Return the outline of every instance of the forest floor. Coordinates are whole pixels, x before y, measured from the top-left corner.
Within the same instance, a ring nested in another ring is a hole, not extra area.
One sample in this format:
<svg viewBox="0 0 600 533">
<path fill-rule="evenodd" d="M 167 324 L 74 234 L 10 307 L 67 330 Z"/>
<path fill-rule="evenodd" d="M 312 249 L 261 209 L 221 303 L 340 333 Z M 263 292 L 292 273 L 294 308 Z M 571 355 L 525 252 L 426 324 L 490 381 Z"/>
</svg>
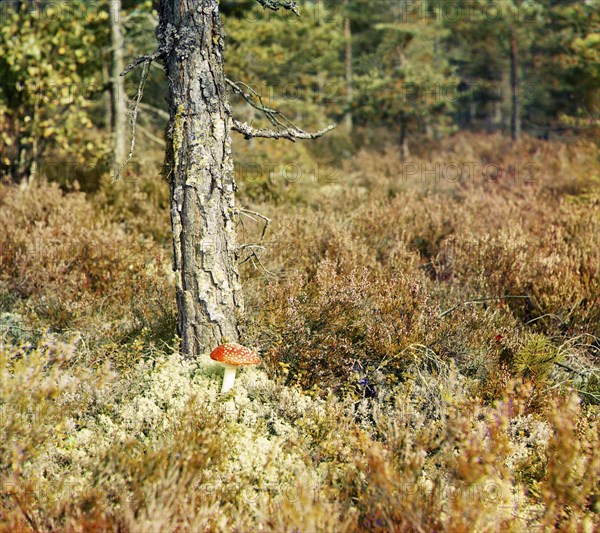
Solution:
<svg viewBox="0 0 600 533">
<path fill-rule="evenodd" d="M 463 133 L 424 147 L 404 162 L 393 148 L 363 148 L 335 165 L 303 154 L 294 162 L 279 154 L 257 157 L 257 147 L 240 149 L 237 170 L 240 205 L 272 219 L 264 242 L 259 242 L 263 220 L 240 215 L 238 242 L 260 244 L 241 258 L 246 312 L 243 343 L 260 351 L 262 365 L 240 372 L 231 394 L 219 395 L 222 372 L 206 355 L 193 362 L 177 354 L 174 283 L 170 265 L 168 186 L 158 177 L 160 157 L 152 155 L 117 183 L 105 176 L 95 185 L 38 182 L 27 187 L 0 186 L 0 531 L 421 531 L 594 531 L 600 521 L 600 179 L 595 145 L 587 141 L 551 142 L 525 138 L 516 144 L 498 135 Z"/>
</svg>

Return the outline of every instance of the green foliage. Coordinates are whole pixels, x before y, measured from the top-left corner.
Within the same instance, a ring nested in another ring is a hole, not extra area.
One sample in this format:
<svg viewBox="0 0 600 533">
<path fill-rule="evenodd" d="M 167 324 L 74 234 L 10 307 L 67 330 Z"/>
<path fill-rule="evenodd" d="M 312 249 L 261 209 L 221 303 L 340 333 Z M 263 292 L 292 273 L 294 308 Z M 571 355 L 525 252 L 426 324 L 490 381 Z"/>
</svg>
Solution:
<svg viewBox="0 0 600 533">
<path fill-rule="evenodd" d="M 390 18 L 388 13 L 379 13 L 380 21 L 374 24 L 374 30 L 381 33 L 378 46 L 365 57 L 359 57 L 358 62 L 363 64 L 363 71 L 358 73 L 356 83 L 359 95 L 355 104 L 357 121 L 367 122 L 371 121 L 387 125 L 400 125 L 412 132 L 423 132 L 427 128 L 434 128 L 440 134 L 448 124 L 448 119 L 452 110 L 459 80 L 456 76 L 442 49 L 442 43 L 451 33 L 434 20 L 424 20 L 418 17 L 406 17 L 404 7 L 397 12 L 392 10 L 391 19 L 398 18 L 398 22 L 382 22 Z"/>
<path fill-rule="evenodd" d="M 596 132 L 597 126 L 598 76 L 597 37 L 598 13 L 590 2 L 517 2 L 513 0 L 486 4 L 423 2 L 395 6 L 392 10 L 368 9 L 360 2 L 304 1 L 300 18 L 287 11 L 266 11 L 257 4 L 221 3 L 227 31 L 226 67 L 229 78 L 249 83 L 262 97 L 265 105 L 279 109 L 305 130 L 317 129 L 352 112 L 355 125 L 362 126 L 380 143 L 378 127 L 386 126 L 385 140 L 393 144 L 406 138 L 437 138 L 461 128 L 506 129 L 510 108 L 508 80 L 510 33 L 515 32 L 520 58 L 520 96 L 524 131 L 547 137 L 558 131 Z M 0 89 L 0 172 L 15 182 L 36 174 L 72 187 L 74 179 L 59 172 L 63 165 L 71 169 L 83 190 L 96 190 L 108 168 L 110 125 L 107 88 L 110 54 L 109 2 L 69 2 L 67 6 L 30 1 L 2 3 L 5 22 L 0 33 L 2 85 Z M 280 187 L 273 185 L 269 166 L 297 162 L 311 166 L 308 155 L 326 165 L 346 158 L 364 139 L 336 134 L 302 148 L 273 148 L 276 143 L 246 142 L 237 146 L 236 161 L 242 173 L 261 165 L 260 178 L 242 181 L 244 192 L 254 199 L 280 200 Z M 139 110 L 138 146 L 158 148 L 164 125 L 166 85 L 160 68 L 152 68 L 145 88 L 144 107 Z M 149 1 L 138 5 L 125 1 L 121 19 L 126 35 L 128 58 L 153 50 L 157 16 Z M 351 30 L 353 102 L 349 110 L 347 99 L 344 23 L 348 18 Z M 230 95 L 236 118 L 267 127 L 262 114 L 248 107 L 238 96 Z M 129 98 L 137 88 L 140 73 L 134 70 L 126 79 Z M 290 196 L 299 200 L 292 186 Z"/>
<path fill-rule="evenodd" d="M 35 2 L 21 2 L 12 6 L 3 6 L 4 22 L 0 30 L 0 76 L 3 82 L 0 86 L 0 150 L 3 154 L 0 163 L 0 172 L 17 181 L 27 178 L 39 168 L 41 157 L 60 152 L 74 164 L 91 166 L 102 154 L 102 145 L 93 140 L 91 109 L 102 90 L 103 82 L 99 75 L 100 65 L 95 47 L 103 47 L 102 34 L 99 30 L 108 18 L 107 13 L 92 10 L 82 2 L 68 3 L 69 17 L 64 14 L 66 6 L 61 4 L 42 6 Z"/>
<path fill-rule="evenodd" d="M 593 135 L 597 126 L 597 97 L 598 57 L 592 50 L 598 23 L 598 11 L 592 2 L 581 2 L 574 0 L 555 2 L 547 0 L 527 1 L 508 0 L 473 4 L 466 2 L 449 2 L 440 8 L 449 15 L 443 18 L 445 27 L 451 30 L 447 53 L 464 85 L 463 94 L 459 93 L 458 118 L 461 124 L 478 124 L 507 131 L 510 105 L 509 68 L 510 38 L 514 35 L 519 58 L 518 75 L 520 86 L 518 97 L 521 105 L 524 129 L 533 134 L 546 137 L 570 127 Z"/>
<path fill-rule="evenodd" d="M 577 131 L 595 133 L 598 127 L 600 64 L 600 58 L 598 54 L 598 29 L 600 22 L 599 12 L 594 2 L 567 1 L 569 2 L 548 3 L 545 26 L 539 26 L 533 50 L 536 69 L 531 73 L 536 86 L 535 97 L 531 110 L 532 120 L 537 126 L 549 123 L 555 127 L 572 127 Z"/>
<path fill-rule="evenodd" d="M 531 376 L 542 379 L 547 377 L 549 373 L 554 369 L 554 363 L 561 361 L 559 352 L 550 339 L 543 335 L 534 333 L 527 336 L 524 340 L 522 345 L 516 353 L 514 361 L 515 369 L 517 372 L 526 376 Z"/>
<path fill-rule="evenodd" d="M 227 34 L 227 59 L 225 65 L 227 74 L 232 80 L 246 83 L 261 95 L 264 105 L 280 110 L 304 129 L 325 127 L 323 115 L 339 116 L 343 102 L 342 83 L 343 65 L 340 60 L 342 41 L 342 21 L 336 10 L 330 8 L 322 1 L 303 1 L 302 10 L 305 16 L 297 17 L 292 14 L 273 14 L 256 4 L 239 16 L 224 17 Z M 241 115 L 248 122 L 264 119 L 259 112 L 249 109 Z M 243 100 L 236 97 L 234 101 L 243 105 Z"/>
</svg>

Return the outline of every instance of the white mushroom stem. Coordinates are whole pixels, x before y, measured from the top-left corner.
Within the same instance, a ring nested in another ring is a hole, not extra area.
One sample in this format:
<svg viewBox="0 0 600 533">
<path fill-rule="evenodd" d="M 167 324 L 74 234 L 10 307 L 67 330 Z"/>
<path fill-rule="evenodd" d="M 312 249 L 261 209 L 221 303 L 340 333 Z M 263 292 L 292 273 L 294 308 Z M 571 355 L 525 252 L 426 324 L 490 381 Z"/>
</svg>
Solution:
<svg viewBox="0 0 600 533">
<path fill-rule="evenodd" d="M 222 386 L 221 393 L 225 393 L 229 391 L 233 386 L 236 374 L 237 367 L 232 365 L 227 364 L 223 363 L 225 368 L 224 371 L 223 382 Z"/>
</svg>

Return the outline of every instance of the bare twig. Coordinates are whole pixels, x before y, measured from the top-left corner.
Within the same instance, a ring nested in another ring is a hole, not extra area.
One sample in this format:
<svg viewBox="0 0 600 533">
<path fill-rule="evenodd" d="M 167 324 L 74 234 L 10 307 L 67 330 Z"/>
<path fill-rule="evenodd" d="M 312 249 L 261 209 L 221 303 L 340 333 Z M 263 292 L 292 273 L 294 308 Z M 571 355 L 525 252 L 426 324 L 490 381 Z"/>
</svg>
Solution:
<svg viewBox="0 0 600 533">
<path fill-rule="evenodd" d="M 271 219 L 262 214 L 255 211 L 250 210 L 243 208 L 238 208 L 238 213 L 244 214 L 250 218 L 253 218 L 249 215 L 257 216 L 265 221 L 261 235 L 260 241 L 259 241 L 262 246 L 263 241 L 268 227 L 271 222 Z"/>
<path fill-rule="evenodd" d="M 560 322 L 562 324 L 564 323 L 563 319 L 557 315 L 550 313 L 546 313 L 538 317 L 532 319 L 526 322 L 525 325 L 528 325 L 539 320 L 543 319 L 547 317 L 554 318 Z"/>
<path fill-rule="evenodd" d="M 144 86 L 148 78 L 149 68 L 153 61 L 163 55 L 163 50 L 159 48 L 155 52 L 141 56 L 132 61 L 123 71 L 120 75 L 124 76 L 139 65 L 143 65 L 142 73 L 136 97 L 131 106 L 131 119 L 130 121 L 132 134 L 129 154 L 126 160 L 121 167 L 117 167 L 117 173 L 116 180 L 120 175 L 121 171 L 129 162 L 133 156 L 135 145 L 135 136 L 138 110 L 143 94 Z M 152 139 L 157 140 L 158 138 Z"/>
<path fill-rule="evenodd" d="M 131 117 L 130 121 L 132 134 L 130 148 L 128 156 L 126 160 L 121 167 L 117 169 L 117 178 L 120 177 L 120 172 L 129 162 L 132 159 L 135 146 L 137 117 L 138 113 L 138 107 L 143 95 L 144 86 L 148 77 L 149 66 L 152 60 L 149 60 L 143 63 L 143 68 L 141 77 L 136 96 L 131 106 Z"/>
<path fill-rule="evenodd" d="M 271 220 L 271 219 L 255 211 L 243 208 L 237 208 L 236 212 L 244 215 L 254 221 L 256 221 L 255 217 L 261 218 L 265 223 L 262 230 L 259 244 L 251 243 L 244 244 L 239 246 L 239 250 L 249 250 L 250 252 L 248 256 L 241 260 L 239 264 L 243 264 L 249 261 L 251 261 L 255 269 L 262 271 L 265 276 L 278 277 L 274 273 L 270 271 L 265 267 L 257 253 L 257 250 L 264 250 L 263 244 L 266 232 Z M 240 218 L 240 222 L 243 229 L 243 222 Z"/>
<path fill-rule="evenodd" d="M 141 109 L 152 113 L 166 120 L 170 119 L 169 113 L 163 110 L 142 102 L 137 102 L 137 106 Z M 151 140 L 160 145 L 164 147 L 166 145 L 165 141 L 161 138 L 154 135 L 147 129 L 143 127 L 139 124 L 135 125 L 140 131 L 143 134 Z M 135 105 L 135 101 L 128 99 L 128 103 L 130 106 Z"/>
<path fill-rule="evenodd" d="M 137 58 L 128 64 L 120 75 L 124 76 L 132 70 L 141 64 L 145 64 L 146 65 L 150 63 L 161 56 L 163 54 L 159 49 L 151 54 L 144 55 Z"/>
<path fill-rule="evenodd" d="M 230 79 L 226 79 L 227 84 L 252 107 L 264 113 L 275 129 L 255 129 L 247 123 L 233 119 L 232 129 L 244 135 L 246 139 L 259 137 L 263 138 L 280 139 L 286 139 L 293 142 L 297 139 L 314 139 L 320 137 L 329 131 L 335 128 L 333 124 L 315 133 L 310 133 L 299 128 L 279 111 L 265 106 L 259 93 L 243 82 L 234 82 Z"/>
<path fill-rule="evenodd" d="M 554 364 L 561 368 L 562 368 L 578 375 L 586 377 L 585 376 L 587 375 L 585 373 L 571 367 L 563 363 L 555 361 Z"/>
<path fill-rule="evenodd" d="M 239 262 L 240 265 L 245 263 L 251 261 L 254 268 L 260 271 L 268 277 L 270 276 L 276 279 L 277 275 L 267 269 L 262 262 L 260 258 L 257 254 L 254 246 L 252 246 L 250 254 L 246 258 Z M 245 244 L 244 247 L 248 247 Z M 263 248 L 262 246 L 257 248 Z"/>
<path fill-rule="evenodd" d="M 142 109 L 151 112 L 162 118 L 166 120 L 170 120 L 170 116 L 168 112 L 148 104 L 139 101 L 138 106 Z"/>
<path fill-rule="evenodd" d="M 158 24 L 158 18 L 150 13 L 144 13 L 140 12 L 139 8 L 137 8 L 124 18 L 123 23 L 127 24 L 135 18 L 138 19 L 146 19 L 155 26 Z"/>
<path fill-rule="evenodd" d="M 297 16 L 299 16 L 299 7 L 296 1 L 288 0 L 257 0 L 258 3 L 263 7 L 270 10 L 277 11 L 281 8 L 289 10 L 293 12 Z"/>
<path fill-rule="evenodd" d="M 162 139 L 156 136 L 147 129 L 143 127 L 139 124 L 137 124 L 137 128 L 141 133 L 154 142 L 159 145 L 163 147 L 167 146 L 166 145 L 165 141 Z"/>
<path fill-rule="evenodd" d="M 276 110 L 266 107 L 263 103 L 261 95 L 259 93 L 243 82 L 234 82 L 226 77 L 226 82 L 233 90 L 237 94 L 241 96 L 252 107 L 264 113 L 271 123 L 276 127 L 281 127 L 285 128 L 293 125 L 282 113 Z M 279 115 L 284 122 L 281 122 L 278 118 Z"/>
<path fill-rule="evenodd" d="M 586 395 L 587 396 L 591 398 L 597 402 L 600 403 L 600 396 L 594 394 L 589 392 L 578 389 L 573 389 L 580 394 Z"/>
</svg>

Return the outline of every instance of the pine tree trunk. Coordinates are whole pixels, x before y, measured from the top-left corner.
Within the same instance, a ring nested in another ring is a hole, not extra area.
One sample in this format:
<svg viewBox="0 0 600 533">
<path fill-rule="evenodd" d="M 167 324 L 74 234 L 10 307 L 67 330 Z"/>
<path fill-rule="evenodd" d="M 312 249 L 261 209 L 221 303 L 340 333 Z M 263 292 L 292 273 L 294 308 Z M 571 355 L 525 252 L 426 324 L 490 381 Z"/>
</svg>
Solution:
<svg viewBox="0 0 600 533">
<path fill-rule="evenodd" d="M 518 77 L 519 61 L 518 44 L 515 30 L 511 26 L 510 31 L 510 73 L 511 95 L 511 135 L 513 140 L 517 140 L 520 138 L 521 128 L 519 90 L 519 81 Z"/>
<path fill-rule="evenodd" d="M 120 75 L 124 68 L 123 52 L 124 46 L 124 42 L 121 24 L 121 0 L 113 0 L 110 7 L 111 40 L 112 54 L 111 76 L 112 80 L 111 87 L 112 126 L 113 138 L 113 157 L 116 164 L 120 166 L 125 162 L 127 151 L 127 107 L 125 99 L 124 84 L 124 78 Z"/>
<path fill-rule="evenodd" d="M 234 217 L 234 186 L 230 130 L 230 110 L 227 102 L 223 68 L 223 32 L 216 0 L 193 2 L 177 0 L 161 0 L 159 6 L 159 25 L 157 33 L 161 48 L 166 51 L 164 66 L 169 85 L 170 122 L 168 127 L 165 172 L 170 184 L 174 258 L 174 270 L 176 275 L 179 331 L 182 341 L 181 351 L 187 356 L 196 357 L 211 350 L 224 340 L 238 341 L 238 319 L 243 310 L 241 287 L 237 268 Z"/>
</svg>

